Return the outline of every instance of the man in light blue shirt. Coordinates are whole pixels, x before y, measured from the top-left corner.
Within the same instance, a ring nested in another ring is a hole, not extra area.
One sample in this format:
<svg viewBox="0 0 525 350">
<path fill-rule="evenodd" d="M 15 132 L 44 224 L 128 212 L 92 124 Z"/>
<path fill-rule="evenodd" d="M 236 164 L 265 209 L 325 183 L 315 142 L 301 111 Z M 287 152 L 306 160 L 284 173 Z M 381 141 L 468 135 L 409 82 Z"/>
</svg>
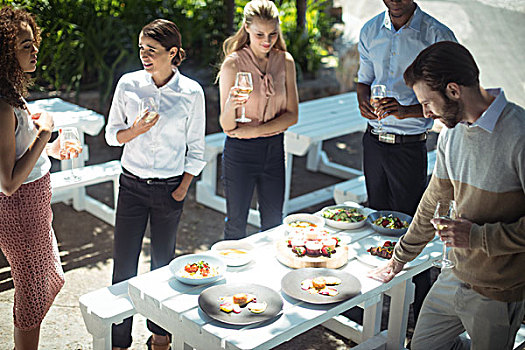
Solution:
<svg viewBox="0 0 525 350">
<path fill-rule="evenodd" d="M 420 9 L 413 0 L 383 0 L 388 10 L 376 16 L 367 22 L 361 30 L 359 44 L 360 64 L 357 91 L 360 111 L 363 117 L 369 119 L 368 128 L 363 138 L 364 171 L 369 203 L 370 207 L 377 210 L 396 210 L 413 216 L 427 184 L 427 155 L 426 142 L 427 132 L 432 126 L 433 121 L 423 117 L 422 110 L 412 89 L 405 85 L 403 72 L 421 51 L 435 42 L 448 40 L 457 41 L 450 29 Z M 415 277 L 416 293 L 414 304 L 414 314 L 417 319 L 422 302 L 430 286 L 430 276 L 428 271 Z M 370 103 L 371 85 L 386 85 L 387 97 L 380 100 L 376 110 Z M 375 134 L 371 131 L 379 127 L 379 118 L 382 124 L 382 134 Z"/>
</svg>

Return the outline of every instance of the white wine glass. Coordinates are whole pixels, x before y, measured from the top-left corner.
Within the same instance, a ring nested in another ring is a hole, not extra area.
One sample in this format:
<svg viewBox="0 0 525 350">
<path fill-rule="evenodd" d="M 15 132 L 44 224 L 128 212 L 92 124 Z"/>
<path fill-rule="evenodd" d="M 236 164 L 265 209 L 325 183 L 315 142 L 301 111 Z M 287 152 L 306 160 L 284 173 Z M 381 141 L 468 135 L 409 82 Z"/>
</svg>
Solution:
<svg viewBox="0 0 525 350">
<path fill-rule="evenodd" d="M 384 85 L 373 85 L 371 88 L 370 103 L 374 108 L 374 114 L 377 109 L 379 105 L 379 101 L 383 98 L 387 97 L 387 93 L 386 86 Z M 383 130 L 382 119 L 378 119 L 379 126 L 378 127 L 373 129 L 371 132 L 376 135 L 379 135 L 383 133 Z"/>
<path fill-rule="evenodd" d="M 253 89 L 252 77 L 250 72 L 238 72 L 236 76 L 235 84 L 235 88 L 237 88 L 237 93 L 239 97 L 248 99 L 250 94 Z M 241 108 L 241 117 L 234 120 L 237 122 L 246 123 L 251 121 L 251 119 L 245 116 L 245 104 L 243 104 Z"/>
<path fill-rule="evenodd" d="M 145 97 L 140 99 L 140 118 L 144 118 L 144 121 L 147 123 L 151 122 L 158 114 L 158 105 L 153 97 Z"/>
<path fill-rule="evenodd" d="M 79 135 L 77 128 L 73 127 L 66 127 L 59 129 L 60 145 L 60 152 L 63 157 L 69 155 L 71 160 L 71 172 L 70 176 L 63 177 L 67 180 L 77 181 L 81 178 L 74 172 L 75 164 L 75 160 L 82 151 L 82 148 Z M 70 157 L 75 153 L 76 157 Z"/>
<path fill-rule="evenodd" d="M 457 213 L 456 202 L 453 200 L 439 200 L 436 205 L 434 216 L 434 218 L 444 219 L 449 220 L 455 220 L 457 217 Z M 452 268 L 456 265 L 452 261 L 447 258 L 447 250 L 446 243 L 448 242 L 443 242 L 443 255 L 441 260 L 434 262 L 433 265 L 439 268 Z M 446 229 L 446 225 L 438 225 L 434 224 L 436 230 L 439 231 Z"/>
</svg>

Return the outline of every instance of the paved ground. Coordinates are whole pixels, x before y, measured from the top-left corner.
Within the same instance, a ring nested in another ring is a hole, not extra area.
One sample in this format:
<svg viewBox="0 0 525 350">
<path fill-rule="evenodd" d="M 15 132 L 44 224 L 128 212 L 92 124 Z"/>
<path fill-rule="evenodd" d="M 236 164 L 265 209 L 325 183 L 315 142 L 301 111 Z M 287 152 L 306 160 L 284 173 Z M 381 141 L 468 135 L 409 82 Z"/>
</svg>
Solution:
<svg viewBox="0 0 525 350">
<path fill-rule="evenodd" d="M 111 249 L 113 228 L 84 212 L 77 212 L 62 203 L 53 206 L 55 217 L 54 226 L 60 247 L 61 256 L 66 274 L 66 283 L 42 325 L 41 349 L 56 349 L 79 350 L 91 349 L 91 339 L 84 326 L 78 306 L 79 296 L 90 291 L 110 284 L 111 268 Z M 523 59 L 525 43 L 525 5 L 523 0 L 461 0 L 441 1 L 419 0 L 420 6 L 437 17 L 454 30 L 459 40 L 471 49 L 482 70 L 482 85 L 487 86 L 503 86 L 509 98 L 525 107 L 525 63 Z M 204 251 L 221 238 L 223 215 L 195 203 L 193 186 L 185 206 L 178 238 L 177 254 Z M 12 349 L 12 310 L 13 291 L 8 265 L 0 254 L 0 350 Z M 351 346 L 349 342 L 319 326 L 290 341 L 277 349 L 345 349 Z M 357 167 L 361 164 L 360 134 L 356 134 L 328 142 L 325 147 L 329 155 L 336 161 Z M 323 175 L 311 173 L 304 169 L 304 159 L 298 159 L 294 164 L 293 196 L 335 183 L 338 179 Z M 383 9 L 380 0 L 342 0 L 343 3 L 350 3 L 354 23 L 361 23 Z M 91 162 L 99 162 L 118 158 L 119 150 L 105 146 L 102 136 L 86 138 L 90 146 Z M 137 316 L 135 320 L 133 349 L 143 349 L 148 335 L 143 317 Z M 90 189 L 92 195 L 111 203 L 111 189 L 104 184 Z M 140 272 L 148 271 L 149 255 L 149 242 L 146 237 L 140 265 Z M 310 211 L 318 210 L 319 206 L 306 209 Z"/>
</svg>

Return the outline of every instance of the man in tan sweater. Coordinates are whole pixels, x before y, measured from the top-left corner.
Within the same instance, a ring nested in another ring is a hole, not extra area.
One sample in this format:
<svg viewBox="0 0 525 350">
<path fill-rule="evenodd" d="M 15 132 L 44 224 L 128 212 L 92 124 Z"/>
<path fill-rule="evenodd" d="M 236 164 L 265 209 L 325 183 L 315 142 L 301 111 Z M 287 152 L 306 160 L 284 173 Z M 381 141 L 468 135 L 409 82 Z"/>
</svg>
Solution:
<svg viewBox="0 0 525 350">
<path fill-rule="evenodd" d="M 466 330 L 471 339 L 472 349 L 512 349 L 515 336 L 523 318 L 525 293 L 525 212 L 525 109 L 507 101 L 502 89 L 483 89 L 479 84 L 479 70 L 470 52 L 460 44 L 445 41 L 430 46 L 421 52 L 404 73 L 405 83 L 414 89 L 426 117 L 441 120 L 447 127 L 441 133 L 438 140 L 436 169 L 419 205 L 410 228 L 396 246 L 393 258 L 385 266 L 372 271 L 372 277 L 387 282 L 402 270 L 405 263 L 414 259 L 434 237 L 437 225 L 445 225 L 444 229 L 436 232 L 451 250 L 450 257 L 456 265 L 453 269 L 444 269 L 426 298 L 412 339 L 412 349 L 454 349 L 469 348 L 470 342 L 458 336 Z M 456 200 L 460 218 L 454 220 L 432 219 L 437 200 Z"/>
</svg>

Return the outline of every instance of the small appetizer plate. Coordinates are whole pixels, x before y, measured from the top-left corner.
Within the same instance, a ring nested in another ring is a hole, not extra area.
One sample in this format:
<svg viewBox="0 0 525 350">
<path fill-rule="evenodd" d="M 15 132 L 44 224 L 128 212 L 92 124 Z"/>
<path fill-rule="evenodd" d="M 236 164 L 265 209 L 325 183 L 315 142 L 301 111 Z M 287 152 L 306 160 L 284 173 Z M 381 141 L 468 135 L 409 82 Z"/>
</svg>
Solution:
<svg viewBox="0 0 525 350">
<path fill-rule="evenodd" d="M 216 281 L 222 279 L 226 270 L 226 263 L 220 258 L 211 254 L 189 254 L 180 256 L 171 261 L 169 265 L 169 269 L 180 282 L 192 285 L 199 285 L 211 283 Z M 208 264 L 211 272 L 209 277 L 204 277 L 200 274 L 196 273 L 193 275 L 185 272 L 185 266 L 189 264 L 198 264 L 202 261 Z"/>
</svg>

